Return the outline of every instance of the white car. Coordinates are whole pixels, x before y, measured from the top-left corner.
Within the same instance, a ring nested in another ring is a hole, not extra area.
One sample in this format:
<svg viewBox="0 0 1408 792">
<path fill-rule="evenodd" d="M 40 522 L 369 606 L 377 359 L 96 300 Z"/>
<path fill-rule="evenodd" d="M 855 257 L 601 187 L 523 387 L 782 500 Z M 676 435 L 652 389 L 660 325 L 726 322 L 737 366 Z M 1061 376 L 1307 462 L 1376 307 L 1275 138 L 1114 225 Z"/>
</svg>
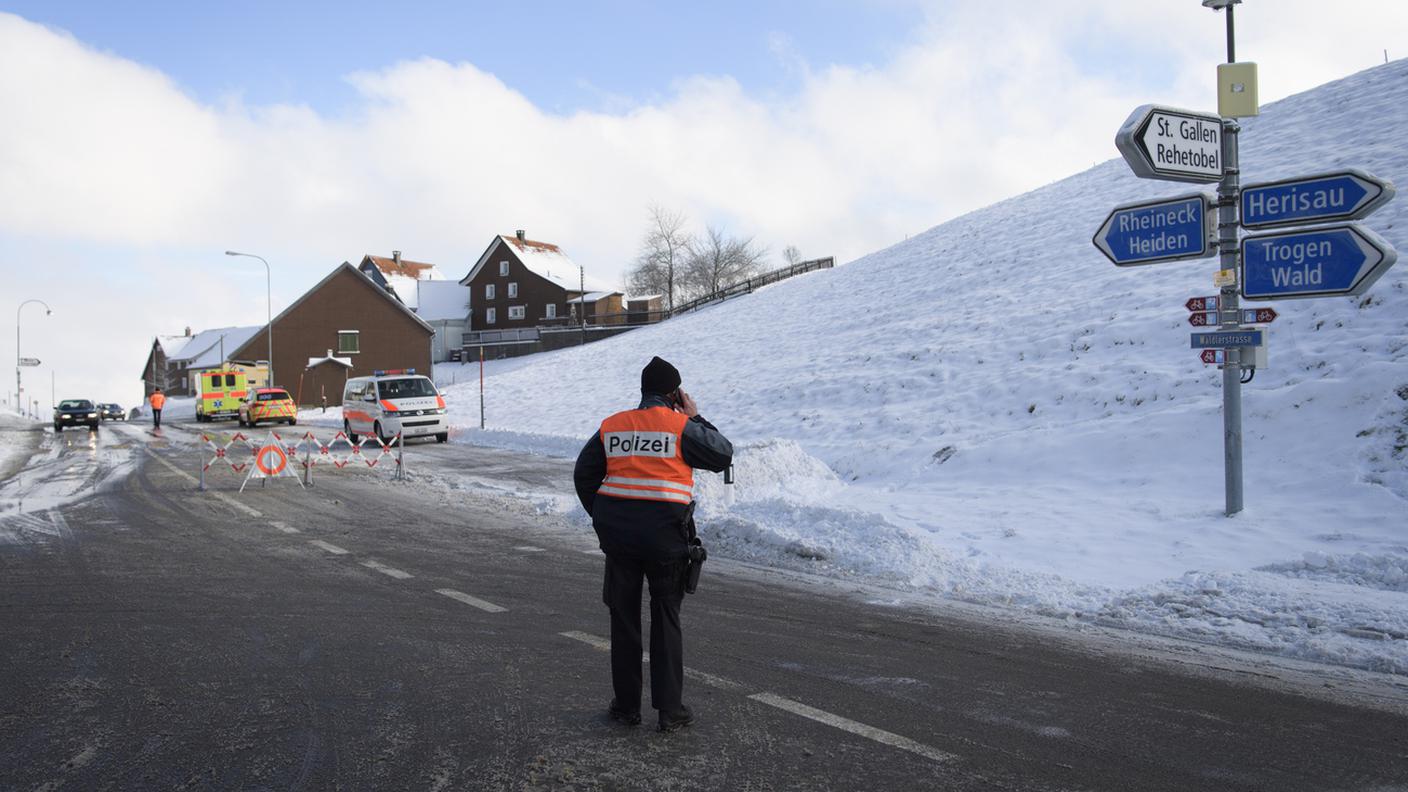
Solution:
<svg viewBox="0 0 1408 792">
<path fill-rule="evenodd" d="M 448 441 L 448 426 L 445 401 L 429 378 L 415 373 L 415 369 L 375 371 L 373 376 L 352 378 L 346 382 L 343 397 L 344 432 L 353 443 L 361 435 L 372 435 L 387 443 L 400 433 L 403 439 L 434 436 L 438 443 Z"/>
</svg>

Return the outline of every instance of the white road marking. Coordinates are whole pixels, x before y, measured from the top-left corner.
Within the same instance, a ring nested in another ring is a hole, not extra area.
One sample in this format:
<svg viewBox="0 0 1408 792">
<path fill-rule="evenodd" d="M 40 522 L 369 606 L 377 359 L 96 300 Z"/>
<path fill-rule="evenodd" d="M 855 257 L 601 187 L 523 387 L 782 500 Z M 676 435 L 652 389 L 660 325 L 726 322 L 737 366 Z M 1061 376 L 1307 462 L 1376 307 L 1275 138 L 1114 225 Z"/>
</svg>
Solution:
<svg viewBox="0 0 1408 792">
<path fill-rule="evenodd" d="M 350 551 L 321 540 L 308 540 L 310 544 L 333 554 L 338 555 L 348 554 Z"/>
<path fill-rule="evenodd" d="M 505 612 L 507 609 L 500 606 L 458 591 L 450 589 L 437 589 L 436 592 L 450 598 L 491 613 Z"/>
<path fill-rule="evenodd" d="M 217 499 L 236 509 L 251 517 L 258 518 L 263 516 L 261 512 L 245 505 L 234 498 L 221 493 L 214 493 L 210 493 Z"/>
<path fill-rule="evenodd" d="M 767 692 L 750 695 L 748 698 L 853 734 L 914 753 L 937 762 L 951 762 L 957 760 L 957 756 L 907 738 L 778 696 Z"/>
<path fill-rule="evenodd" d="M 585 550 L 581 551 L 584 555 L 588 555 L 596 557 L 601 557 L 604 555 L 600 549 L 592 549 L 590 550 Z"/>
<path fill-rule="evenodd" d="M 707 685 L 724 690 L 741 693 L 747 690 L 744 686 L 733 681 L 697 670 L 686 666 L 683 671 L 686 677 Z"/>
<path fill-rule="evenodd" d="M 610 651 L 610 644 L 609 640 L 585 633 L 577 631 L 568 631 L 559 633 L 561 636 L 588 644 L 594 648 L 603 651 Z"/>
<path fill-rule="evenodd" d="M 687 677 L 704 684 L 721 689 L 736 692 L 742 692 L 747 689 L 740 684 L 728 679 L 703 672 L 686 666 L 683 671 Z M 610 651 L 610 640 L 579 631 L 566 631 L 558 635 L 585 643 L 600 651 Z M 650 653 L 643 650 L 642 655 L 644 662 L 650 662 Z"/>
<path fill-rule="evenodd" d="M 907 738 L 772 694 L 764 692 L 749 695 L 748 698 L 862 737 L 914 753 L 937 762 L 949 762 L 957 760 L 957 756 Z M 711 686 L 731 691 L 744 691 L 744 686 L 731 680 L 685 667 L 684 671 L 687 677 Z M 600 651 L 610 651 L 610 643 L 608 639 L 578 631 L 567 631 L 558 634 L 564 637 L 584 643 Z M 648 662 L 650 653 L 643 652 L 644 659 Z"/>
<path fill-rule="evenodd" d="M 261 517 L 262 513 L 222 493 L 210 492 L 214 498 L 251 517 Z M 193 484 L 199 483 L 197 479 L 156 454 L 149 449 L 144 449 L 150 457 L 158 461 L 180 477 Z"/>
<path fill-rule="evenodd" d="M 290 534 L 300 533 L 300 530 L 285 523 L 280 521 L 273 521 L 271 526 L 282 532 Z"/>
<path fill-rule="evenodd" d="M 545 549 L 539 547 L 524 545 L 526 546 L 517 546 L 512 549 L 518 550 L 524 552 L 545 552 Z"/>
<path fill-rule="evenodd" d="M 370 568 L 396 579 L 405 579 L 413 577 L 411 574 L 385 565 L 373 560 L 362 561 L 363 566 Z"/>
</svg>

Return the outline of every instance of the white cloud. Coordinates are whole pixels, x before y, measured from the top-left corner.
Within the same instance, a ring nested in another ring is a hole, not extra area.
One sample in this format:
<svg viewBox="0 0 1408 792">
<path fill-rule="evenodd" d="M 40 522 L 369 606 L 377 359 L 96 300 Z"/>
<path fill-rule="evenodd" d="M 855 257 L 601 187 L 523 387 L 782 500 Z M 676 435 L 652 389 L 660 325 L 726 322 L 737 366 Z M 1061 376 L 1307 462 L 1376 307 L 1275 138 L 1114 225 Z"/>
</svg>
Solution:
<svg viewBox="0 0 1408 792">
<path fill-rule="evenodd" d="M 46 244 L 108 248 L 105 260 L 150 261 L 170 272 L 130 295 L 136 315 L 110 365 L 128 380 L 152 333 L 178 331 L 184 323 L 167 309 L 194 302 L 182 273 L 199 271 L 209 289 L 234 289 L 236 302 L 201 295 L 197 325 L 262 322 L 262 284 L 219 256 L 226 247 L 257 251 L 276 264 L 275 303 L 284 306 L 341 260 L 397 248 L 452 273 L 469 267 L 492 235 L 524 227 L 532 236 L 557 242 L 600 277 L 618 278 L 632 257 L 651 201 L 682 209 L 698 222 L 721 222 L 777 251 L 794 243 L 806 254 L 854 258 L 961 213 L 1068 175 L 1114 156 L 1113 131 L 1135 105 L 1153 101 L 1212 108 L 1214 65 L 1223 57 L 1222 18 L 1188 0 L 1154 0 L 1137 4 L 1008 3 L 998 15 L 989 4 L 934 4 L 921 31 L 886 64 L 858 67 L 800 62 L 783 32 L 771 39 L 800 88 L 790 97 L 752 97 L 729 77 L 681 77 L 669 98 L 618 110 L 563 115 L 545 111 L 475 65 L 422 59 L 348 76 L 361 101 L 348 115 L 328 117 L 304 107 L 200 103 L 163 74 L 14 16 L 0 13 L 0 105 L 8 109 L 0 134 L 0 240 L 21 240 L 41 254 Z M 1239 54 L 1260 62 L 1265 100 L 1379 63 L 1388 39 L 1402 42 L 1408 3 L 1363 1 L 1352 13 L 1305 0 L 1244 3 L 1238 10 Z M 5 287 L 43 289 L 50 275 L 32 272 Z M 100 270 L 102 261 L 77 261 L 78 268 Z"/>
</svg>

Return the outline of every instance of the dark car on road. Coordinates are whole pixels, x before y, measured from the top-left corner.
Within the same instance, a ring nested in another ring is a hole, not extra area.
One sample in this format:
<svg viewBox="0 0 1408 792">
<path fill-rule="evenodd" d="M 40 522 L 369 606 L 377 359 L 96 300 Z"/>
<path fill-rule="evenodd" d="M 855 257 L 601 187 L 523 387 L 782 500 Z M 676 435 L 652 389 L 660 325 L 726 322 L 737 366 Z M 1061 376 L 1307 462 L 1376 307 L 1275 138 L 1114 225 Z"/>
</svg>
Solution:
<svg viewBox="0 0 1408 792">
<path fill-rule="evenodd" d="M 62 431 L 63 427 L 85 425 L 92 431 L 96 431 L 99 425 L 100 417 L 98 407 L 92 401 L 84 399 L 62 400 L 54 410 L 53 417 L 53 424 L 56 432 Z"/>
<path fill-rule="evenodd" d="M 101 420 L 113 420 L 122 421 L 126 419 L 126 412 L 118 403 L 101 403 L 97 405 Z"/>
</svg>

